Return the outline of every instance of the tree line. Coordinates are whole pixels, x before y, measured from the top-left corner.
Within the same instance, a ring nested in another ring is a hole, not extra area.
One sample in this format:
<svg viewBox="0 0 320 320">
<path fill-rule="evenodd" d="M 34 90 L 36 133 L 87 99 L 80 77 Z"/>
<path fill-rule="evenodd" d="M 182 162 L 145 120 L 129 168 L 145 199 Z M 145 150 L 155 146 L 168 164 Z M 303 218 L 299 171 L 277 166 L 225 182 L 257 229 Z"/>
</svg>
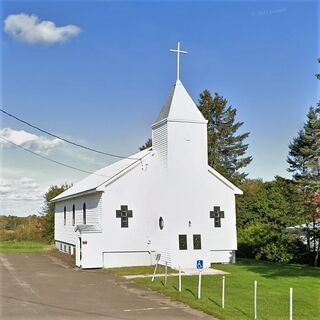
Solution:
<svg viewBox="0 0 320 320">
<path fill-rule="evenodd" d="M 26 240 L 35 241 L 43 241 L 43 235 L 45 228 L 45 217 L 41 216 L 33 215 L 26 217 L 19 217 L 11 215 L 6 216 L 4 215 L 0 215 L 0 241 L 8 241 L 13 240 L 22 241 Z"/>
<path fill-rule="evenodd" d="M 30 215 L 26 217 L 19 217 L 12 215 L 0 215 L 0 241 L 8 241 L 12 240 L 19 241 L 40 241 L 48 243 L 52 243 L 54 240 L 54 220 L 55 208 L 51 200 L 52 199 L 72 186 L 66 183 L 60 186 L 51 186 L 43 197 L 44 205 L 39 215 Z"/>
</svg>

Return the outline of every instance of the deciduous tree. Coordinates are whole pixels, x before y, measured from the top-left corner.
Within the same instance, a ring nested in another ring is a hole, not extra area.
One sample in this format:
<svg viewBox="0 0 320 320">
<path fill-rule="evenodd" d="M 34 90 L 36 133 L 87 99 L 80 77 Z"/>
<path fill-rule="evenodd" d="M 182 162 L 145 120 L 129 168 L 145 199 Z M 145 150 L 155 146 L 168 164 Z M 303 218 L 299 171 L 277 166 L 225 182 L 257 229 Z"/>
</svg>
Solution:
<svg viewBox="0 0 320 320">
<path fill-rule="evenodd" d="M 43 236 L 46 241 L 51 242 L 54 240 L 54 220 L 55 208 L 55 204 L 51 202 L 52 199 L 71 187 L 71 186 L 66 183 L 60 186 L 55 185 L 50 187 L 44 196 L 44 202 L 43 213 L 45 220 L 43 232 Z"/>
<path fill-rule="evenodd" d="M 274 181 L 268 182 L 263 182 L 260 180 L 248 180 L 240 186 L 245 194 L 237 199 L 237 216 L 239 255 L 244 257 L 260 259 L 284 263 L 296 261 L 297 262 L 303 262 L 300 256 L 300 252 L 303 251 L 304 246 L 300 239 L 291 233 L 288 227 L 303 223 L 302 216 L 301 205 L 303 201 L 299 191 L 299 185 L 294 181 L 277 176 Z"/>
</svg>

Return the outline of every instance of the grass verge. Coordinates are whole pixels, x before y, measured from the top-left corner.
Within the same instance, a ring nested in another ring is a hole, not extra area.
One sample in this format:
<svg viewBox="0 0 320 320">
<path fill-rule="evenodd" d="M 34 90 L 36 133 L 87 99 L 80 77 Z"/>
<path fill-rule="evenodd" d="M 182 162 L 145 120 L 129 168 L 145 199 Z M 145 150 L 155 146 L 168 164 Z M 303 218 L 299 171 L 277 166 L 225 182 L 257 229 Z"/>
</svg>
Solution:
<svg viewBox="0 0 320 320">
<path fill-rule="evenodd" d="M 45 252 L 51 250 L 54 246 L 43 243 L 34 241 L 0 241 L 0 252 L 3 253 L 13 253 L 34 252 Z"/>
<path fill-rule="evenodd" d="M 163 279 L 158 278 L 152 283 L 150 278 L 140 278 L 133 280 L 139 283 L 179 301 L 183 302 L 196 309 L 201 310 L 222 320 L 249 320 L 253 319 L 253 287 L 254 279 L 258 281 L 257 313 L 259 319 L 264 320 L 285 320 L 289 319 L 289 288 L 293 287 L 293 314 L 295 319 L 303 319 L 314 320 L 319 319 L 320 309 L 320 269 L 304 266 L 286 265 L 248 260 L 240 260 L 237 264 L 229 265 L 213 265 L 214 268 L 231 273 L 226 278 L 225 310 L 221 308 L 221 276 L 202 276 L 202 295 L 201 300 L 197 300 L 197 292 L 198 276 L 186 276 L 182 278 L 182 292 L 178 293 L 178 277 L 168 277 L 168 284 L 165 288 Z M 115 270 L 117 275 L 134 274 L 145 274 L 149 267 L 136 267 L 134 268 L 125 268 L 109 269 L 109 273 Z"/>
</svg>

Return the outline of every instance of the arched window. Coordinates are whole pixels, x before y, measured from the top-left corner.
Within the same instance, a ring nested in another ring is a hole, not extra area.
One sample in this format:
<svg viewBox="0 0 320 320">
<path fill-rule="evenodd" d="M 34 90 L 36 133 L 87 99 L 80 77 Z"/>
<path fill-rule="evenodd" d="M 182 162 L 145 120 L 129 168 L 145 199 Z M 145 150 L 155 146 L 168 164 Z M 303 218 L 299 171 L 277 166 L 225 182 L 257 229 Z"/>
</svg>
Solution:
<svg viewBox="0 0 320 320">
<path fill-rule="evenodd" d="M 86 203 L 84 203 L 83 206 L 83 224 L 86 224 Z"/>
<path fill-rule="evenodd" d="M 64 206 L 64 225 L 66 225 L 66 206 Z"/>
<path fill-rule="evenodd" d="M 159 220 L 159 227 L 161 231 L 164 227 L 164 221 L 162 217 L 160 217 Z"/>
<path fill-rule="evenodd" d="M 75 206 L 73 203 L 72 212 L 72 224 L 74 227 L 75 223 Z"/>
</svg>

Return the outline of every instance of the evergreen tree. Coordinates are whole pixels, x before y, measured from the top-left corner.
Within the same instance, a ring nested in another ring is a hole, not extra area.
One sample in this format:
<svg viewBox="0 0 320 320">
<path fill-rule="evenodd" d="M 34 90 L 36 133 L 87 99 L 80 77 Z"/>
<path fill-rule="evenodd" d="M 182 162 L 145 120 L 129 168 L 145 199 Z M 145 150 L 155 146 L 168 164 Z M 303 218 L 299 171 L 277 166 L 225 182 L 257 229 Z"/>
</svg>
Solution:
<svg viewBox="0 0 320 320">
<path fill-rule="evenodd" d="M 244 140 L 249 136 L 249 132 L 241 134 L 237 134 L 237 132 L 244 122 L 236 122 L 236 109 L 228 105 L 228 100 L 216 93 L 213 98 L 208 90 L 204 90 L 200 95 L 198 106 L 199 109 L 203 115 L 208 121 L 208 164 L 234 183 L 240 183 L 248 175 L 240 170 L 246 167 L 252 160 L 252 156 L 245 156 L 249 144 L 244 144 Z"/>
<path fill-rule="evenodd" d="M 139 148 L 140 152 L 141 151 L 148 148 L 152 147 L 152 140 L 150 137 L 146 142 L 145 144 L 140 147 Z"/>
<path fill-rule="evenodd" d="M 289 146 L 289 155 L 287 160 L 289 165 L 288 171 L 293 173 L 293 177 L 298 180 L 309 180 L 310 183 L 315 179 L 319 179 L 320 175 L 320 104 L 315 108 L 311 107 L 308 112 L 307 116 L 307 120 L 302 130 L 299 131 L 298 136 L 294 138 L 292 143 Z"/>
<path fill-rule="evenodd" d="M 304 216 L 307 227 L 305 231 L 307 236 L 309 251 L 311 247 L 309 242 L 313 242 L 314 260 L 314 264 L 316 267 L 318 263 L 320 244 L 320 231 L 317 225 L 317 221 L 320 217 L 320 213 L 319 202 L 317 201 L 320 191 L 320 104 L 315 108 L 311 107 L 308 112 L 307 116 L 307 120 L 304 125 L 302 130 L 299 131 L 298 135 L 289 146 L 289 155 L 287 161 L 289 165 L 288 171 L 292 173 L 295 180 L 299 182 L 301 192 L 304 198 Z"/>
<path fill-rule="evenodd" d="M 318 79 L 320 80 L 320 73 L 316 73 L 318 74 L 315 75 L 317 78 Z M 320 63 L 320 58 L 318 58 L 318 63 Z"/>
<path fill-rule="evenodd" d="M 51 202 L 52 199 L 71 187 L 71 185 L 69 185 L 65 183 L 66 184 L 64 184 L 60 186 L 51 186 L 44 196 L 44 203 L 43 212 L 45 220 L 43 232 L 43 238 L 50 243 L 54 240 L 54 220 L 55 208 L 55 204 Z"/>
</svg>

